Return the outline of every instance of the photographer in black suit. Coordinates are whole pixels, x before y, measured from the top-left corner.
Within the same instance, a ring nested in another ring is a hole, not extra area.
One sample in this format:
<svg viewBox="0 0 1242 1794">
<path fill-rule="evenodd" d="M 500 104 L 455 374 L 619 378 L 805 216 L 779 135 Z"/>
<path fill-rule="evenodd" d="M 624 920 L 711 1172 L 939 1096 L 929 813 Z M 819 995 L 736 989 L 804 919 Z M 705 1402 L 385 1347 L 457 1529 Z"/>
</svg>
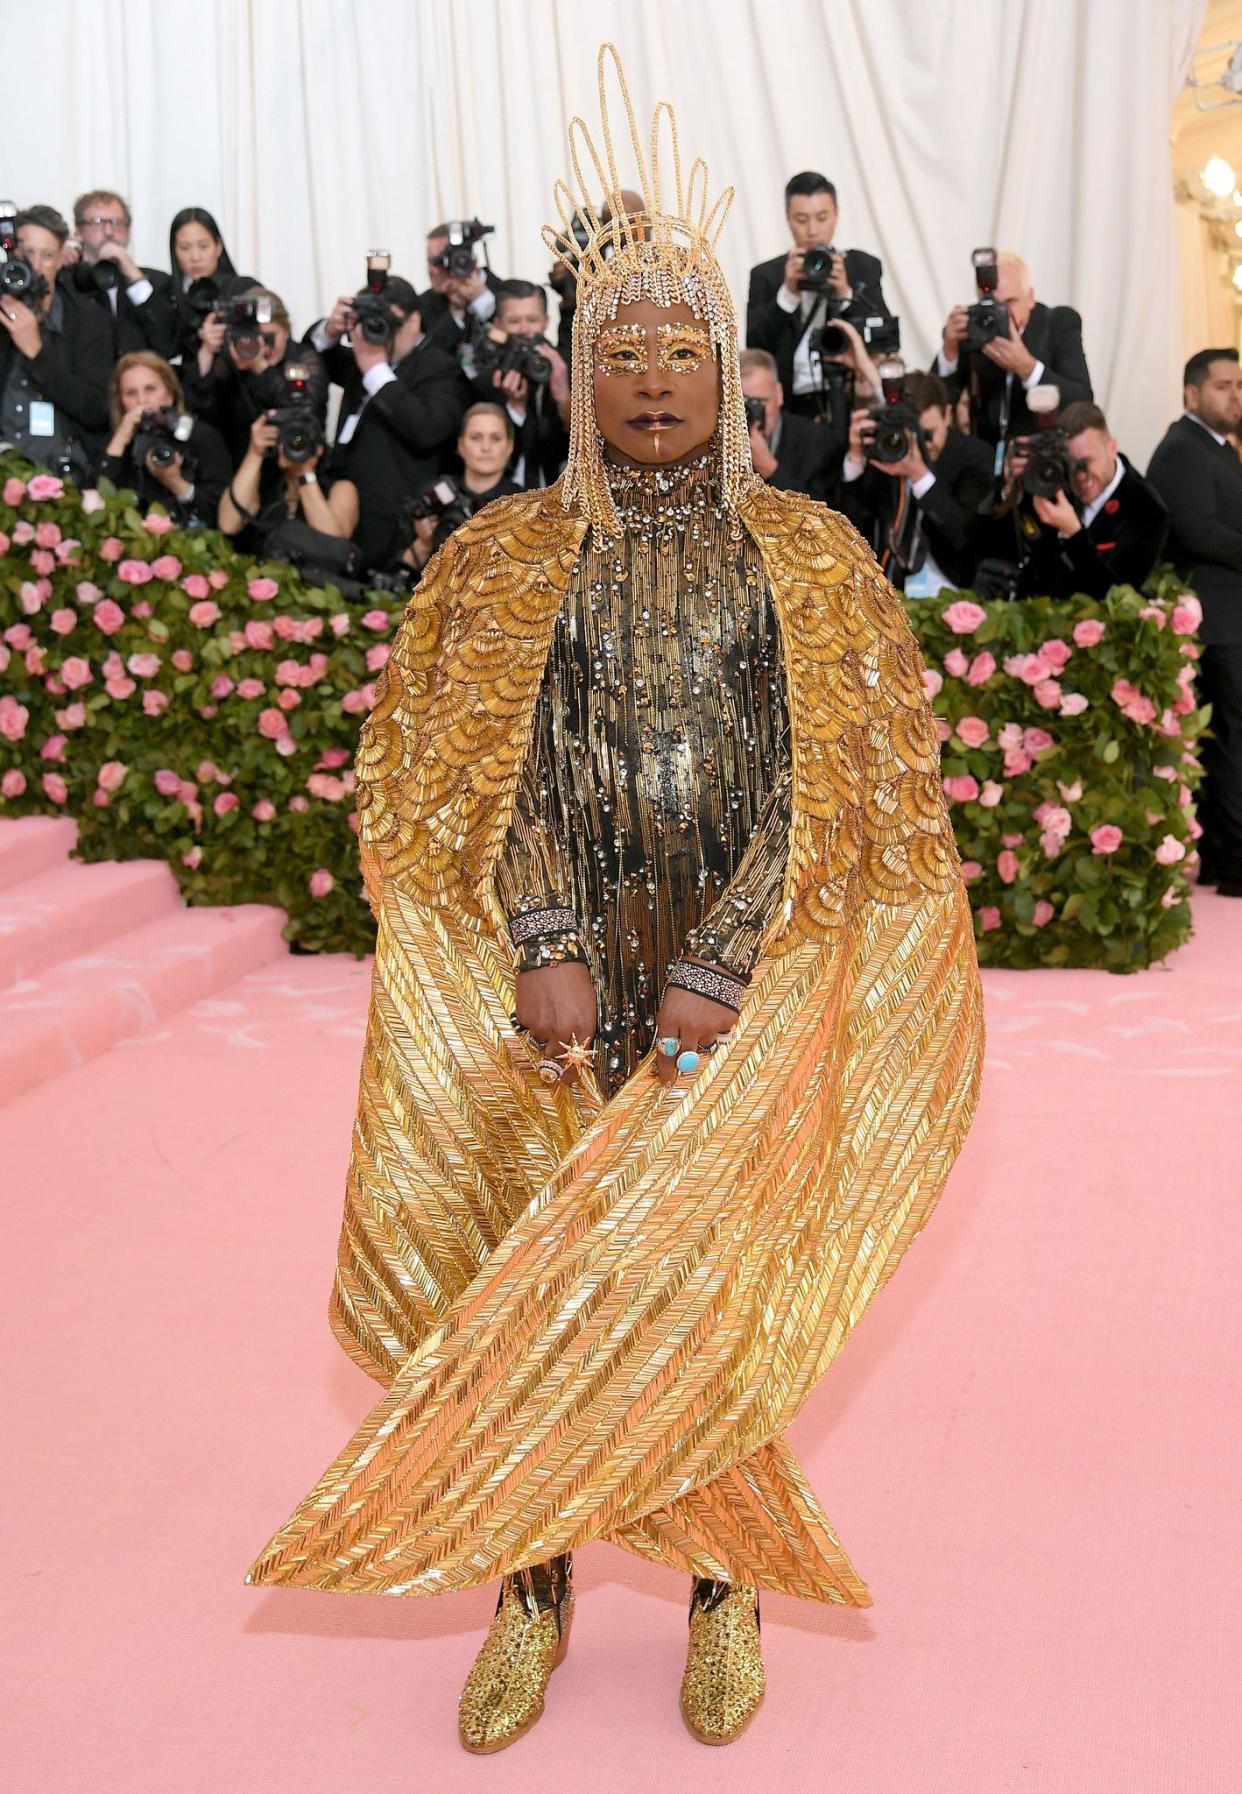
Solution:
<svg viewBox="0 0 1242 1794">
<path fill-rule="evenodd" d="M 786 394 L 785 410 L 814 417 L 821 414 L 822 373 L 810 349 L 810 334 L 831 319 L 847 318 L 866 335 L 867 320 L 890 318 L 882 291 L 882 265 L 877 258 L 854 248 L 841 252 L 834 247 L 839 213 L 835 186 L 820 174 L 810 171 L 793 176 L 785 188 L 786 216 L 793 242 L 792 249 L 752 268 L 747 303 L 746 346 L 766 349 L 776 360 L 778 377 Z"/>
<path fill-rule="evenodd" d="M 418 306 L 424 327 L 434 346 L 455 355 L 473 330 L 494 317 L 501 280 L 474 257 L 472 244 L 453 245 L 450 235 L 462 235 L 461 223 L 444 222 L 433 226 L 426 239 L 427 289 L 418 295 Z M 454 273 L 448 265 L 456 252 L 462 270 Z"/>
<path fill-rule="evenodd" d="M 1200 698 L 1213 706 L 1209 730 L 1200 747 L 1206 775 L 1198 809 L 1202 826 L 1200 883 L 1217 883 L 1222 895 L 1242 896 L 1242 466 L 1228 437 L 1242 425 L 1242 379 L 1237 348 L 1200 350 L 1184 367 L 1184 416 L 1171 425 L 1148 465 L 1148 478 L 1164 500 L 1171 518 L 1169 557 L 1198 595 L 1203 612 L 1198 680 Z"/>
<path fill-rule="evenodd" d="M 753 467 L 759 476 L 776 489 L 801 492 L 821 502 L 836 503 L 844 448 L 823 425 L 784 411 L 782 390 L 773 356 L 764 349 L 744 349 L 740 357 L 743 395 L 746 401 Z"/>
<path fill-rule="evenodd" d="M 504 404 L 515 429 L 515 442 L 509 476 L 526 489 L 551 484 L 558 477 L 567 456 L 570 395 L 569 371 L 563 357 L 548 339 L 548 312 L 545 288 L 525 280 L 509 280 L 499 285 L 493 324 L 477 331 L 463 354 L 463 364 L 477 401 Z M 506 364 L 515 357 L 528 364 L 528 372 Z M 528 375 L 532 351 L 539 380 Z"/>
<path fill-rule="evenodd" d="M 147 349 L 167 360 L 178 352 L 181 326 L 170 274 L 138 265 L 128 251 L 132 221 L 126 199 L 109 189 L 96 189 L 80 195 L 74 206 L 74 229 L 81 249 L 70 279 L 75 289 L 92 297 L 108 310 L 114 358 Z"/>
<path fill-rule="evenodd" d="M 354 307 L 368 295 L 340 296 L 329 317 L 314 327 L 304 340 L 322 354 L 329 379 L 343 389 L 337 430 L 329 466 L 334 477 L 350 479 L 359 493 L 360 515 L 355 537 L 367 566 L 384 570 L 396 561 L 404 544 L 404 505 L 409 498 L 429 486 L 441 470 L 470 399 L 470 392 L 454 358 L 435 346 L 425 335 L 414 287 L 401 277 L 388 276 L 380 298 L 387 304 L 390 336 L 377 341 L 379 325 L 363 330 Z"/>
<path fill-rule="evenodd" d="M 56 277 L 68 230 L 67 222 L 49 205 L 36 205 L 16 214 L 14 254 L 7 276 L 28 281 L 24 295 L 9 291 L 0 296 L 0 437 L 32 460 L 80 484 L 89 482 L 108 422 L 108 385 L 112 363 L 110 329 L 102 310 Z"/>
<path fill-rule="evenodd" d="M 914 372 L 905 376 L 902 403 L 918 427 L 906 429 L 906 453 L 892 462 L 867 457 L 878 427 L 870 409 L 859 408 L 851 420 L 849 451 L 844 461 L 841 509 L 869 541 L 889 580 L 910 596 L 932 596 L 945 587 L 968 588 L 974 569 L 974 539 L 978 510 L 992 490 L 992 455 L 985 444 L 952 428 L 952 399 L 943 381 L 935 375 Z"/>
<path fill-rule="evenodd" d="M 230 300 L 223 313 L 213 313 L 201 327 L 198 357 L 183 362 L 181 374 L 187 408 L 194 416 L 208 421 L 222 436 L 236 466 L 252 445 L 251 426 L 267 410 L 280 408 L 289 402 L 285 367 L 296 365 L 306 373 L 299 403 L 314 416 L 322 432 L 327 400 L 327 375 L 317 350 L 291 340 L 290 320 L 280 297 L 267 289 L 251 288 Z M 228 308 L 247 306 L 267 312 L 266 320 L 231 322 Z"/>
<path fill-rule="evenodd" d="M 1025 397 L 1036 385 L 1057 385 L 1062 407 L 1094 397 L 1083 346 L 1081 316 L 1069 306 L 1049 307 L 1036 300 L 1027 264 L 1013 252 L 1000 252 L 994 263 L 996 283 L 990 296 L 1008 311 L 1008 330 L 976 351 L 967 350 L 971 307 L 964 304 L 955 307 L 946 320 L 935 370 L 945 381 L 955 400 L 965 387 L 970 390 L 973 433 L 994 445 L 1037 428 Z"/>
</svg>

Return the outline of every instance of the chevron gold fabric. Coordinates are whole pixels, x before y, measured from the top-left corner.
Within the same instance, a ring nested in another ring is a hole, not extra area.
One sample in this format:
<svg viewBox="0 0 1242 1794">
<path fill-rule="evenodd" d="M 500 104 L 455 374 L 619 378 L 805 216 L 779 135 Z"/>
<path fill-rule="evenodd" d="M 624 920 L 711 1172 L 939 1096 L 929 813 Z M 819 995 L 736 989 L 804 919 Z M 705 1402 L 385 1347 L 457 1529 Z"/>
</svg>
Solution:
<svg viewBox="0 0 1242 1794">
<path fill-rule="evenodd" d="M 758 487 L 738 507 L 760 549 L 782 631 L 793 738 L 793 808 L 783 906 L 770 925 L 738 1026 L 692 1082 L 662 1088 L 645 1065 L 605 1104 L 589 1078 L 576 1091 L 543 1086 L 510 1023 L 514 981 L 507 932 L 492 890 L 553 625 L 582 541 L 584 522 L 564 512 L 556 488 L 499 502 L 455 535 L 411 598 L 357 758 L 364 875 L 379 925 L 332 1320 L 344 1348 L 385 1387 L 382 1398 L 251 1568 L 252 1582 L 413 1596 L 472 1586 L 601 1536 L 667 1566 L 859 1607 L 871 1601 L 781 1435 L 935 1205 L 976 1104 L 983 1033 L 972 925 L 940 783 L 938 747 L 913 639 L 899 605 L 849 526 L 809 500 Z"/>
</svg>

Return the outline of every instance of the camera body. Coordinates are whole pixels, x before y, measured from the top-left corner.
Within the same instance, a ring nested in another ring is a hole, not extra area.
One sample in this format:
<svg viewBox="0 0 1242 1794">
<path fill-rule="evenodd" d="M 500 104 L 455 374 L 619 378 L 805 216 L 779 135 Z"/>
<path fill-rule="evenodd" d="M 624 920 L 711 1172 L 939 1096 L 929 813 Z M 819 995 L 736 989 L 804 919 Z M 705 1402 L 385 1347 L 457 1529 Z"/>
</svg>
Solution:
<svg viewBox="0 0 1242 1794">
<path fill-rule="evenodd" d="M 475 259 L 474 246 L 495 230 L 494 226 L 483 224 L 477 218 L 470 220 L 456 220 L 447 222 L 448 247 L 438 255 L 429 259 L 429 266 L 441 269 L 452 278 L 468 278 L 480 265 Z"/>
<path fill-rule="evenodd" d="M 762 434 L 766 429 L 766 406 L 764 401 L 757 397 L 745 397 L 744 402 L 747 430 L 758 428 Z"/>
<path fill-rule="evenodd" d="M 893 356 L 899 354 L 901 343 L 900 318 L 877 315 L 851 321 L 870 354 L 878 356 Z M 840 322 L 830 319 L 809 333 L 808 348 L 811 356 L 821 358 L 847 354 L 850 348 L 849 336 Z"/>
<path fill-rule="evenodd" d="M 132 458 L 137 464 L 165 468 L 171 466 L 178 455 L 186 458 L 186 446 L 193 432 L 194 420 L 190 415 L 178 412 L 175 407 L 168 406 L 149 411 L 144 410 L 139 427 L 132 441 Z"/>
<path fill-rule="evenodd" d="M 803 253 L 803 268 L 799 283 L 800 290 L 822 292 L 826 290 L 831 278 L 833 257 L 838 253 L 831 245 L 811 244 Z"/>
<path fill-rule="evenodd" d="M 1015 439 L 1015 443 L 1025 448 L 1028 457 L 1020 478 L 1023 490 L 1031 496 L 1054 498 L 1059 490 L 1073 498 L 1072 477 L 1075 465 L 1069 451 L 1067 433 L 1059 426 L 1053 426 L 1042 430 L 1032 437 Z"/>
<path fill-rule="evenodd" d="M 266 411 L 266 419 L 277 426 L 277 443 L 271 453 L 281 453 L 290 465 L 301 465 L 311 460 L 325 440 L 319 420 L 305 397 L 310 373 L 303 363 L 290 362 L 282 370 L 286 391 L 286 401 L 282 406 Z"/>
<path fill-rule="evenodd" d="M 462 495 L 456 483 L 446 477 L 438 480 L 428 489 L 407 501 L 405 509 L 407 519 L 410 525 L 429 518 L 440 518 L 461 501 Z"/>
<path fill-rule="evenodd" d="M 12 201 L 0 201 L 0 294 L 22 300 L 32 305 L 39 303 L 49 292 L 49 283 L 21 256 L 17 243 L 17 209 Z"/>
<path fill-rule="evenodd" d="M 274 346 L 274 336 L 263 329 L 272 322 L 273 311 L 271 299 L 265 295 L 241 295 L 227 302 L 224 312 L 226 323 L 225 340 L 233 346 L 238 357 L 243 360 L 254 360 L 266 342 L 268 347 Z"/>
<path fill-rule="evenodd" d="M 988 245 L 972 251 L 972 256 L 978 299 L 967 309 L 967 329 L 963 346 L 967 352 L 977 353 L 995 339 L 1008 337 L 1010 330 L 1010 316 L 1007 304 L 994 296 L 1000 281 L 996 250 Z"/>
<path fill-rule="evenodd" d="M 488 383 L 497 371 L 502 377 L 509 372 L 517 372 L 533 387 L 543 386 L 552 378 L 552 364 L 541 352 L 537 339 L 511 335 L 497 338 L 489 329 L 483 329 L 473 346 L 473 359 L 476 378 Z"/>
<path fill-rule="evenodd" d="M 388 285 L 390 258 L 386 250 L 375 250 L 368 253 L 366 287 L 355 296 L 351 305 L 351 331 L 356 326 L 365 342 L 375 345 L 387 345 L 394 339 L 397 327 L 386 293 Z"/>
<path fill-rule="evenodd" d="M 900 359 L 880 363 L 880 370 L 884 403 L 869 409 L 868 416 L 876 427 L 864 446 L 865 459 L 884 465 L 891 465 L 904 459 L 909 451 L 908 434 L 913 434 L 920 446 L 925 439 L 917 417 L 905 399 L 905 371 Z"/>
</svg>

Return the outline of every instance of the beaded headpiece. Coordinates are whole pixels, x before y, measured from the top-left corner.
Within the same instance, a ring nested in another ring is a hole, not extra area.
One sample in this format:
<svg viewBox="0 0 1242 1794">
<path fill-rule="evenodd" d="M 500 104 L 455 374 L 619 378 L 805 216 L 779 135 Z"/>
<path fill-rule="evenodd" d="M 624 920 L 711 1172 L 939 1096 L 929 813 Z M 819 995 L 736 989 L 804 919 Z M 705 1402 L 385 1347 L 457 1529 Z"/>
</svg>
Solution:
<svg viewBox="0 0 1242 1794">
<path fill-rule="evenodd" d="M 568 128 L 569 154 L 577 190 L 558 179 L 553 190 L 561 225 L 543 227 L 547 245 L 576 278 L 570 441 L 561 497 L 565 508 L 584 516 L 604 536 L 618 536 L 621 526 L 605 471 L 604 446 L 594 407 L 595 344 L 602 326 L 615 319 L 618 306 L 645 298 L 663 306 L 685 303 L 707 327 L 721 375 L 718 474 L 723 502 L 731 508 L 754 481 L 742 392 L 735 315 L 729 290 L 714 250 L 735 193 L 729 186 L 708 206 L 708 165 L 696 157 L 684 185 L 674 113 L 666 100 L 655 106 L 648 154 L 646 158 L 617 48 L 608 42 L 600 48 L 597 66 L 603 158 L 582 118 L 575 115 Z M 633 214 L 623 197 L 608 110 L 606 75 L 609 58 L 615 66 L 636 164 L 643 211 Z M 661 133 L 667 127 L 672 189 L 661 166 Z M 594 185 L 583 177 L 584 156 L 595 177 Z"/>
</svg>

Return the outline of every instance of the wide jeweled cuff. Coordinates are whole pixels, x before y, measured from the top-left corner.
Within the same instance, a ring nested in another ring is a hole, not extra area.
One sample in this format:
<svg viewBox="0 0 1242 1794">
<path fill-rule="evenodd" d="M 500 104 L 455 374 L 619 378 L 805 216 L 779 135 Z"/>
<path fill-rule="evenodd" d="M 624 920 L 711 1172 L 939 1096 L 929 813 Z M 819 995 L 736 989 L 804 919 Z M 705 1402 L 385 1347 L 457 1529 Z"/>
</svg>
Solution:
<svg viewBox="0 0 1242 1794">
<path fill-rule="evenodd" d="M 667 982 L 668 986 L 686 989 L 739 1013 L 748 985 L 748 981 L 726 970 L 683 959 L 674 963 L 669 972 Z"/>
<path fill-rule="evenodd" d="M 571 907 L 557 905 L 544 906 L 523 910 L 509 917 L 510 934 L 515 952 L 515 970 L 530 971 L 558 964 L 588 962 L 579 930 L 576 913 Z"/>
</svg>

